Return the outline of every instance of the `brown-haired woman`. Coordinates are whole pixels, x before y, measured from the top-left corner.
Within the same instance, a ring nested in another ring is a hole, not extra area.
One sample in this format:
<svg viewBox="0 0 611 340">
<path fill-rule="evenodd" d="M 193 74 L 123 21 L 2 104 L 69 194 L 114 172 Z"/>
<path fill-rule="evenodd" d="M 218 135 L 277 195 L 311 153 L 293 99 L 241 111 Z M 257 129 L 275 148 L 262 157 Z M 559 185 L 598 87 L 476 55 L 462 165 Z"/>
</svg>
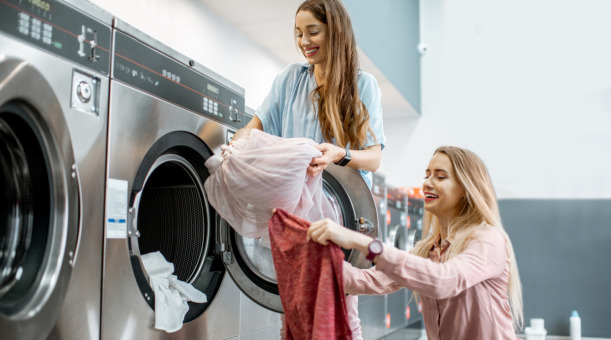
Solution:
<svg viewBox="0 0 611 340">
<path fill-rule="evenodd" d="M 297 46 L 308 63 L 293 63 L 275 77 L 271 90 L 251 121 L 234 135 L 234 141 L 249 134 L 251 129 L 258 129 L 270 134 L 287 138 L 298 137 L 309 138 L 320 144 L 316 147 L 322 152 L 322 156 L 313 159 L 308 169 L 308 175 L 317 176 L 332 162 L 358 170 L 370 188 L 372 173 L 378 169 L 386 139 L 383 128 L 381 100 L 381 93 L 376 80 L 373 76 L 359 69 L 357 47 L 350 18 L 341 0 L 305 0 L 296 11 L 294 32 Z M 358 299 L 352 295 L 347 300 L 353 339 L 361 339 L 360 323 L 358 319 Z"/>
<path fill-rule="evenodd" d="M 330 162 L 358 169 L 368 185 L 371 185 L 371 172 L 378 170 L 385 141 L 382 121 L 381 94 L 375 78 L 359 69 L 357 48 L 349 15 L 340 0 L 307 0 L 300 5 L 295 15 L 295 37 L 297 45 L 308 63 L 293 63 L 276 76 L 270 92 L 247 126 L 236 133 L 233 138 L 236 140 L 249 133 L 251 129 L 260 129 L 270 134 L 285 137 L 301 137 L 310 138 L 319 143 L 318 148 L 324 155 L 313 160 L 308 170 L 309 175 L 315 176 L 324 170 Z"/>
</svg>

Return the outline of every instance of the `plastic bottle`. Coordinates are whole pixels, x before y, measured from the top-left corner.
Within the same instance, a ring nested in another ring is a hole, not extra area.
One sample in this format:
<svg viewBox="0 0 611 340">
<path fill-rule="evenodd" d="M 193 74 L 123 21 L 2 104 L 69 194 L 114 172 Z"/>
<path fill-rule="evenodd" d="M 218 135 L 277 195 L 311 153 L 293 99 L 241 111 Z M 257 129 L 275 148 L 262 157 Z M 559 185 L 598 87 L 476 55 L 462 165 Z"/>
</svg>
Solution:
<svg viewBox="0 0 611 340">
<path fill-rule="evenodd" d="M 573 310 L 571 315 L 570 318 L 570 339 L 573 340 L 581 340 L 581 320 L 576 310 Z"/>
<path fill-rule="evenodd" d="M 525 327 L 525 340 L 545 340 L 547 332 L 544 326 L 544 319 L 539 318 L 535 318 L 530 320 L 531 327 Z"/>
</svg>

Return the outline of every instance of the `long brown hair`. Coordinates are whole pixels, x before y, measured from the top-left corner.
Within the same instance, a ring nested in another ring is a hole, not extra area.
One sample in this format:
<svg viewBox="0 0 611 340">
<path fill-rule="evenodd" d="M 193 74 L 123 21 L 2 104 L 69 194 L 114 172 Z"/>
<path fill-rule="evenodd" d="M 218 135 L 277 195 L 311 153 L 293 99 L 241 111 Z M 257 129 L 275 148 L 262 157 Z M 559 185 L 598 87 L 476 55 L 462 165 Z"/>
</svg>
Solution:
<svg viewBox="0 0 611 340">
<path fill-rule="evenodd" d="M 317 87 L 312 93 L 312 99 L 318 103 L 318 119 L 324 139 L 330 143 L 334 140 L 337 145 L 345 147 L 349 144 L 351 149 L 358 149 L 363 148 L 367 140 L 367 131 L 376 138 L 369 126 L 369 113 L 359 96 L 358 85 L 359 66 L 356 42 L 348 13 L 340 0 L 306 0 L 298 8 L 296 14 L 302 11 L 308 11 L 318 20 L 327 25 L 326 49 L 327 53 L 324 72 L 325 82 Z"/>
<path fill-rule="evenodd" d="M 465 190 L 466 196 L 460 204 L 463 205 L 460 213 L 451 220 L 447 232 L 449 238 L 454 239 L 447 251 L 445 259 L 446 261 L 464 251 L 470 242 L 477 239 L 476 233 L 482 226 L 497 228 L 502 232 L 506 242 L 506 251 L 509 261 L 509 275 L 508 300 L 513 316 L 513 324 L 515 329 L 520 329 L 523 324 L 523 305 L 521 283 L 512 244 L 502 225 L 496 195 L 487 168 L 481 159 L 473 151 L 451 146 L 442 146 L 437 149 L 434 154 L 441 153 L 447 155 L 451 162 L 456 177 Z M 440 227 L 438 219 L 431 212 L 425 211 L 423 225 L 423 233 L 424 239 L 415 246 L 412 253 L 425 258 L 429 257 L 429 251 L 440 234 Z"/>
</svg>

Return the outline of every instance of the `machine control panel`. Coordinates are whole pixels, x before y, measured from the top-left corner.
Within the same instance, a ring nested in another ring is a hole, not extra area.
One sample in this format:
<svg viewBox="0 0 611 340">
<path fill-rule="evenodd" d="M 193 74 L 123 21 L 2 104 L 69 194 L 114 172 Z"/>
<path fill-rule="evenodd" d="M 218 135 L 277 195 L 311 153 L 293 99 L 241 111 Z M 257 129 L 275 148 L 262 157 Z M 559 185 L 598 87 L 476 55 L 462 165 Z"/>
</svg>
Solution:
<svg viewBox="0 0 611 340">
<path fill-rule="evenodd" d="M 96 20 L 61 2 L 54 0 L 0 0 L 0 31 L 51 53 L 69 60 L 104 75 L 109 75 L 110 63 L 111 27 Z"/>
<path fill-rule="evenodd" d="M 244 126 L 249 121 L 245 117 L 245 100 L 243 96 L 211 78 L 168 56 L 120 31 L 115 31 L 114 50 L 114 61 L 112 71 L 112 78 L 119 80 L 150 94 L 219 122 L 235 130 Z"/>
</svg>

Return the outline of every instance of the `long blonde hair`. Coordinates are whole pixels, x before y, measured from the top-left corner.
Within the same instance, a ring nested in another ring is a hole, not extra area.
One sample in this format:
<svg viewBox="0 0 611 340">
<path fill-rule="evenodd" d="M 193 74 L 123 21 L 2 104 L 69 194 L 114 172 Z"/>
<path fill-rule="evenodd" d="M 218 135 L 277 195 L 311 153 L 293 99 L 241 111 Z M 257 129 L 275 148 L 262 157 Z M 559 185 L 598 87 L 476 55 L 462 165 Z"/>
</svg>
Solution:
<svg viewBox="0 0 611 340">
<path fill-rule="evenodd" d="M 447 234 L 453 241 L 447 251 L 445 259 L 447 260 L 463 252 L 471 241 L 477 239 L 476 233 L 484 224 L 499 229 L 502 233 L 506 241 L 506 250 L 509 261 L 509 277 L 508 298 L 513 317 L 513 326 L 517 331 L 523 327 L 523 305 L 521 283 L 512 244 L 502 225 L 495 192 L 487 168 L 481 159 L 474 153 L 468 150 L 451 146 L 442 146 L 437 149 L 434 154 L 441 153 L 447 155 L 452 164 L 454 172 L 459 182 L 465 190 L 466 196 L 461 203 L 463 206 L 459 214 L 452 219 L 449 224 Z M 429 255 L 429 251 L 441 233 L 439 221 L 432 213 L 424 211 L 423 232 L 424 239 L 415 246 L 411 252 L 426 259 Z"/>
<path fill-rule="evenodd" d="M 302 11 L 308 11 L 319 21 L 327 25 L 326 49 L 327 53 L 324 72 L 325 76 L 325 83 L 319 84 L 312 94 L 312 100 L 318 102 L 318 119 L 324 139 L 331 144 L 334 140 L 338 146 L 345 147 L 349 144 L 351 149 L 358 149 L 363 148 L 367 140 L 367 131 L 375 137 L 369 126 L 369 113 L 359 96 L 358 85 L 359 65 L 357 47 L 350 19 L 348 13 L 340 0 L 306 0 L 298 8 L 296 14 Z"/>
</svg>

